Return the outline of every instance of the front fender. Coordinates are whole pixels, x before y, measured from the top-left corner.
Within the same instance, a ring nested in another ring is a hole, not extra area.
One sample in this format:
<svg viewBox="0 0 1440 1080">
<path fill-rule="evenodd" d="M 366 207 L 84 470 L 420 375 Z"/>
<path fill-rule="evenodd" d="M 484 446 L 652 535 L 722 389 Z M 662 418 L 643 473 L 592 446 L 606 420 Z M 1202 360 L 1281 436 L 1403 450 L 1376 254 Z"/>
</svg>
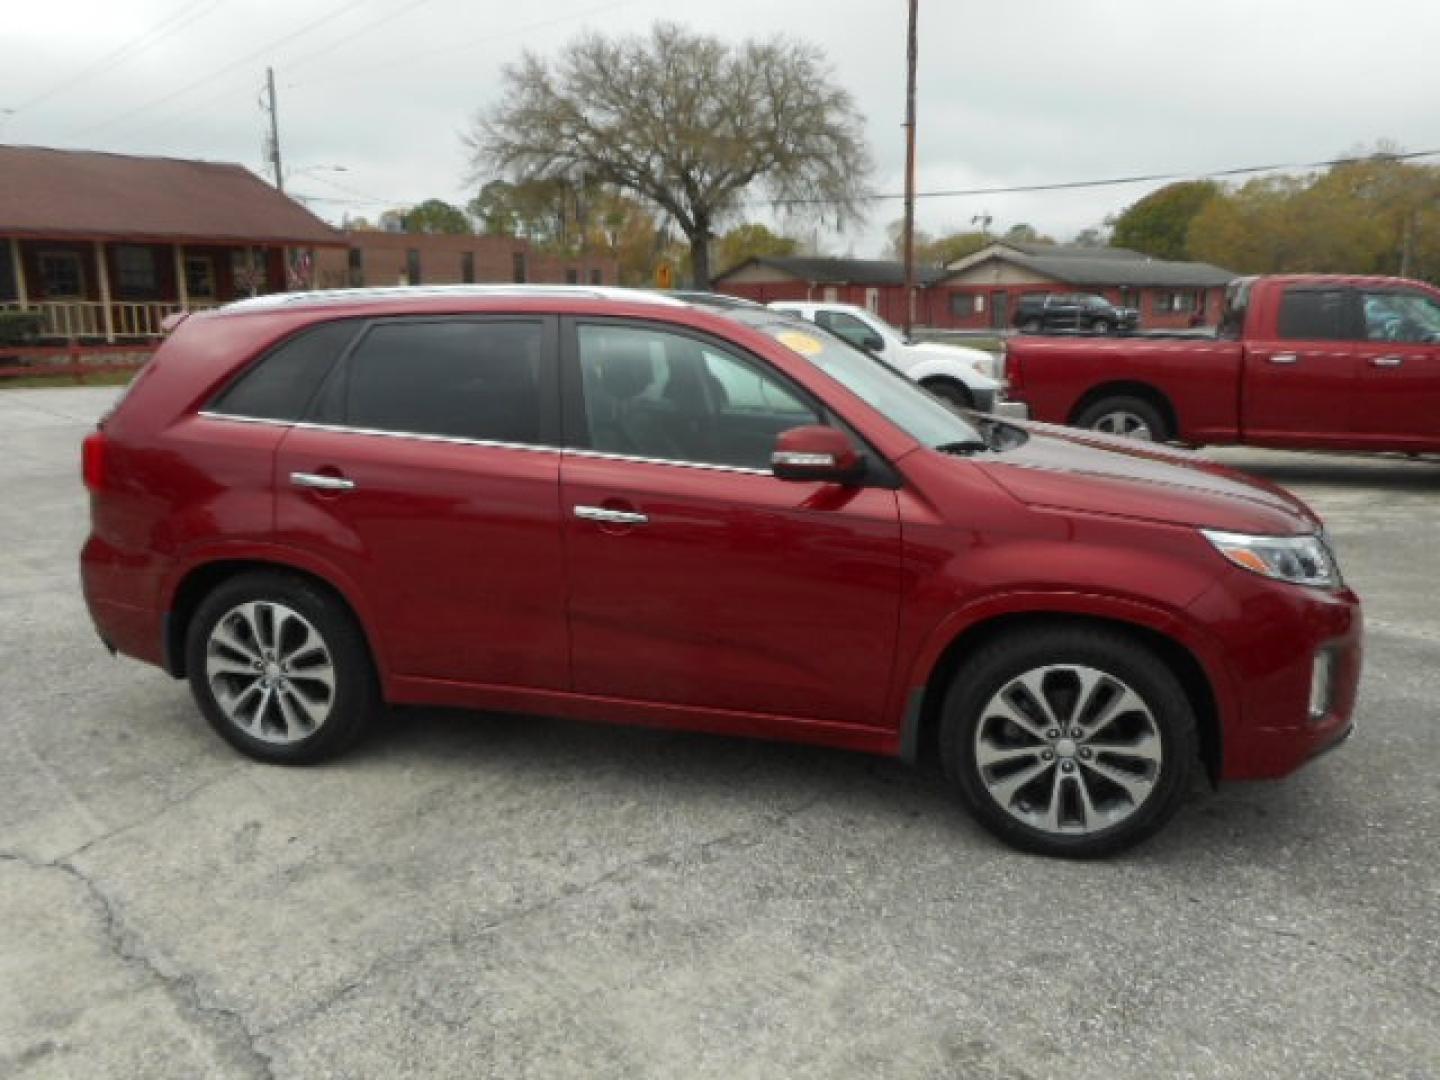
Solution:
<svg viewBox="0 0 1440 1080">
<path fill-rule="evenodd" d="M 961 383 L 976 393 L 992 393 L 1000 388 L 1000 382 L 979 372 L 965 361 L 943 356 L 923 355 L 919 359 L 913 360 L 904 373 L 916 383 L 931 378 L 949 378 Z"/>
</svg>

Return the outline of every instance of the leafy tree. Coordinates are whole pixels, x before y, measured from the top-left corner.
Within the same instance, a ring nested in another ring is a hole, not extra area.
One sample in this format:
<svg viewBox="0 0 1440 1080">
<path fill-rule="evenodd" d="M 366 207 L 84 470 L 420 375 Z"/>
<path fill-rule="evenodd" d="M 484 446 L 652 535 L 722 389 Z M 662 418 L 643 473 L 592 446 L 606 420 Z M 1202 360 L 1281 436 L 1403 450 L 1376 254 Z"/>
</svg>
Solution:
<svg viewBox="0 0 1440 1080">
<path fill-rule="evenodd" d="M 1162 259 L 1185 260 L 1191 257 L 1186 244 L 1191 222 L 1221 190 L 1213 181 L 1201 180 L 1172 183 L 1144 197 L 1121 212 L 1115 220 L 1111 240 L 1112 245 L 1137 251 Z"/>
<path fill-rule="evenodd" d="M 1013 224 L 1000 238 L 1005 241 L 1044 244 L 1055 244 L 1054 239 L 1041 233 L 1028 223 L 1021 223 Z"/>
<path fill-rule="evenodd" d="M 730 229 L 719 239 L 717 265 L 723 270 L 736 266 L 750 258 L 760 256 L 787 256 L 795 254 L 800 246 L 796 239 L 775 233 L 762 223 L 744 223 Z"/>
<path fill-rule="evenodd" d="M 410 233 L 454 234 L 468 234 L 472 232 L 469 220 L 460 208 L 436 198 L 431 198 L 404 212 L 401 218 L 402 231 Z"/>
<path fill-rule="evenodd" d="M 478 114 L 468 138 L 475 175 L 498 175 L 514 183 L 557 179 L 578 187 L 597 183 L 634 195 L 659 208 L 689 241 L 696 287 L 709 287 L 709 243 L 719 222 L 736 211 L 744 195 L 757 189 L 800 208 L 813 202 L 840 220 L 858 215 L 863 183 L 871 165 L 851 93 L 834 83 L 819 50 L 784 37 L 735 45 L 661 22 L 645 37 L 614 39 L 589 34 L 570 43 L 553 63 L 530 53 L 504 71 L 504 96 L 498 104 Z"/>
<path fill-rule="evenodd" d="M 917 229 L 914 236 L 914 251 L 917 265 L 938 267 L 947 265 L 978 251 L 992 243 L 993 239 L 989 234 L 978 231 L 953 232 L 936 237 L 922 230 Z M 903 260 L 903 220 L 897 219 L 887 227 L 888 240 L 887 255 L 894 260 Z"/>
</svg>

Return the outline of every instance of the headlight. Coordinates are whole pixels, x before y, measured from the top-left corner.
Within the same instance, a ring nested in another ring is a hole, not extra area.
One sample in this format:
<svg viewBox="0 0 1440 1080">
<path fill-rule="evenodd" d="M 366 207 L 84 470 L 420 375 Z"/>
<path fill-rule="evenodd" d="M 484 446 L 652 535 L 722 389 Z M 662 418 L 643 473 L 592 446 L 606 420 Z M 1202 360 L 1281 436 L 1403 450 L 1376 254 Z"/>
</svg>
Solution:
<svg viewBox="0 0 1440 1080">
<path fill-rule="evenodd" d="M 1342 584 L 1339 570 L 1334 558 L 1323 538 L 1315 534 L 1289 537 L 1257 536 L 1201 529 L 1202 534 L 1231 562 L 1245 569 L 1268 577 L 1293 583 L 1323 588 L 1339 588 Z"/>
</svg>

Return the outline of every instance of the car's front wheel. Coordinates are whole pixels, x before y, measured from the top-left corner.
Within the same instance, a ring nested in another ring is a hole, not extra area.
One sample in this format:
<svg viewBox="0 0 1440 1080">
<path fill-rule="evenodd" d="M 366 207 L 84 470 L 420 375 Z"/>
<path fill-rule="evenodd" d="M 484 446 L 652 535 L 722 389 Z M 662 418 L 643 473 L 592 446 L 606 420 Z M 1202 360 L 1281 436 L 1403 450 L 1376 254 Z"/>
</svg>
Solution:
<svg viewBox="0 0 1440 1080">
<path fill-rule="evenodd" d="M 213 728 L 234 747 L 257 760 L 283 764 L 309 764 L 334 756 L 350 745 L 382 707 L 378 685 L 365 638 L 348 608 L 331 594 L 302 577 L 276 572 L 247 573 L 224 582 L 200 603 L 187 632 L 187 669 L 193 694 Z"/>
<path fill-rule="evenodd" d="M 996 639 L 961 667 L 943 704 L 941 744 L 945 767 L 979 821 L 998 837 L 1018 848 L 1053 856 L 1094 857 L 1116 853 L 1152 835 L 1176 812 L 1185 793 L 1197 754 L 1195 718 L 1188 698 L 1169 668 L 1149 650 L 1123 634 L 1076 624 Z"/>
</svg>

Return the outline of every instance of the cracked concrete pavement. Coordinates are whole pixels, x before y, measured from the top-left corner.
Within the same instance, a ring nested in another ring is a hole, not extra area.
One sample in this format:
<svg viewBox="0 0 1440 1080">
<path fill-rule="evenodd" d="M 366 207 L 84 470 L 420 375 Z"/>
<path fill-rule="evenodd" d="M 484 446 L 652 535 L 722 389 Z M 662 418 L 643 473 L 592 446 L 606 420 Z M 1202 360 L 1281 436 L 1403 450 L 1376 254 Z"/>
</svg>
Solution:
<svg viewBox="0 0 1440 1080">
<path fill-rule="evenodd" d="M 402 710 L 344 761 L 310 771 L 269 768 L 240 759 L 206 729 L 180 683 L 98 647 L 78 593 L 74 558 L 86 527 L 77 444 L 113 390 L 0 391 L 0 725 L 9 746 L 0 769 L 0 1075 L 32 1077 L 872 1077 L 1440 1077 L 1440 617 L 1437 612 L 1440 463 L 1223 450 L 1215 455 L 1293 487 L 1326 514 L 1371 624 L 1358 738 L 1285 782 L 1196 792 L 1168 830 L 1132 855 L 1096 865 L 1045 861 L 1004 850 L 968 820 L 939 782 L 886 761 L 815 749 L 529 718 Z"/>
</svg>

